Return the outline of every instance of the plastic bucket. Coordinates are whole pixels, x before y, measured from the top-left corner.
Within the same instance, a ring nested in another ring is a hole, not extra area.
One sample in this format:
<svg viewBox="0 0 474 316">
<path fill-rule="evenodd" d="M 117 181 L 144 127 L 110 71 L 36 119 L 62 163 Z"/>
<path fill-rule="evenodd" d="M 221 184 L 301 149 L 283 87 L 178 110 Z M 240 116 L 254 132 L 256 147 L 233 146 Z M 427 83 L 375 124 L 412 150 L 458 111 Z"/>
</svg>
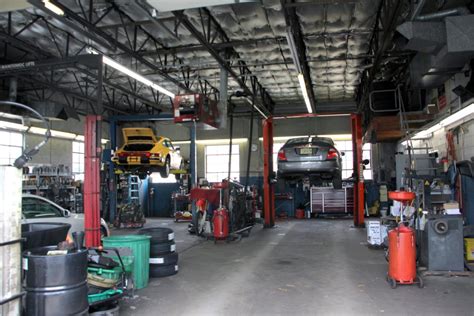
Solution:
<svg viewBox="0 0 474 316">
<path fill-rule="evenodd" d="M 151 236 L 144 235 L 124 235 L 120 236 L 112 236 L 103 238 L 103 247 L 113 247 L 118 248 L 125 247 L 131 249 L 134 259 L 132 275 L 136 289 L 140 289 L 148 286 L 149 272 L 150 237 Z"/>
</svg>

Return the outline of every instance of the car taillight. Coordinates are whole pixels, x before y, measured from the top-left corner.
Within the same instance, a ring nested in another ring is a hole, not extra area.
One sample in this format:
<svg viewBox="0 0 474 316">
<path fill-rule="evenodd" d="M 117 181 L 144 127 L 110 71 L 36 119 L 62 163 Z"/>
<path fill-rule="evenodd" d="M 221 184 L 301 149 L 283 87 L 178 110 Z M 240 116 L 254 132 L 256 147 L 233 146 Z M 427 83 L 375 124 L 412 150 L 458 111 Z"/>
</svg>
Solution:
<svg viewBox="0 0 474 316">
<path fill-rule="evenodd" d="M 122 152 L 118 153 L 118 156 L 121 157 L 127 157 L 128 155 L 128 153 Z"/>
<path fill-rule="evenodd" d="M 283 149 L 279 151 L 278 154 L 277 159 L 280 161 L 287 161 L 286 155 Z"/>
<path fill-rule="evenodd" d="M 332 148 L 330 149 L 329 150 L 327 155 L 327 159 L 336 159 L 338 156 L 337 150 Z"/>
<path fill-rule="evenodd" d="M 149 152 L 147 152 L 143 155 L 148 158 L 151 156 L 151 153 Z"/>
</svg>

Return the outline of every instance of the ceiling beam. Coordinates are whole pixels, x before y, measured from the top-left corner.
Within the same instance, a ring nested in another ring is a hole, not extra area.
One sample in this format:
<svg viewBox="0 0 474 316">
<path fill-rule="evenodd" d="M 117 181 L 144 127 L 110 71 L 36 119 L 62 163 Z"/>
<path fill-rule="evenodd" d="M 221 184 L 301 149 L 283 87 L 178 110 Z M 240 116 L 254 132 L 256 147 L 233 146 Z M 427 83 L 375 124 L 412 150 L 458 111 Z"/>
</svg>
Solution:
<svg viewBox="0 0 474 316">
<path fill-rule="evenodd" d="M 109 34 L 102 30 L 92 23 L 79 15 L 60 2 L 51 0 L 50 2 L 57 6 L 59 8 L 64 11 L 64 16 L 53 14 L 54 18 L 61 22 L 65 23 L 69 26 L 80 30 L 84 33 L 84 28 L 87 29 L 87 33 L 89 37 L 94 36 L 98 36 L 127 54 L 154 71 L 160 76 L 173 83 L 182 89 L 187 92 L 191 92 L 185 85 L 174 78 L 151 62 L 123 43 L 119 41 Z M 49 14 L 52 14 L 45 7 L 43 2 L 38 0 L 27 0 L 37 8 Z M 111 5 L 116 6 L 113 2 Z M 111 47 L 105 47 L 109 49 Z"/>
<path fill-rule="evenodd" d="M 207 34 L 202 34 L 189 20 L 184 13 L 184 11 L 175 11 L 174 14 L 185 28 L 204 46 L 205 46 L 210 55 L 234 78 L 247 96 L 252 97 L 255 102 L 261 104 L 261 110 L 270 115 L 273 111 L 274 103 L 270 95 L 254 76 L 251 79 L 252 88 L 249 88 L 246 84 L 245 79 L 241 79 L 241 75 L 247 74 L 251 74 L 250 70 L 246 65 L 244 61 L 238 61 L 240 73 L 239 75 L 222 56 L 220 52 L 213 47 L 210 39 L 218 37 L 224 42 L 228 42 L 229 40 L 227 36 L 220 26 L 207 9 L 199 9 L 201 14 L 206 15 L 208 27 Z M 231 55 L 236 56 L 240 59 L 239 55 L 233 48 L 229 47 L 227 53 Z M 203 32 L 206 32 L 205 27 Z"/>
<path fill-rule="evenodd" d="M 369 46 L 369 54 L 373 53 L 375 55 L 372 61 L 372 67 L 365 72 L 362 77 L 358 93 L 358 111 L 363 113 L 367 106 L 368 99 L 370 92 L 370 87 L 375 77 L 379 70 L 383 60 L 383 57 L 390 45 L 392 45 L 392 39 L 404 6 L 403 1 L 393 0 L 382 0 L 375 19 L 374 31 Z M 380 23 L 382 25 L 384 30 L 379 41 L 377 29 L 378 31 Z"/>
<path fill-rule="evenodd" d="M 231 41 L 219 43 L 213 43 L 212 47 L 217 50 L 223 50 L 227 48 L 234 48 L 237 46 L 242 46 L 254 44 L 259 44 L 281 42 L 286 42 L 286 38 L 281 36 L 274 37 L 266 37 Z M 162 48 L 154 50 L 146 50 L 137 52 L 143 56 L 159 54 L 181 53 L 208 50 L 204 45 L 196 44 L 198 45 L 185 45 L 166 48 Z M 322 37 L 345 36 L 349 35 L 352 36 L 367 36 L 371 34 L 371 31 L 357 30 L 350 31 L 334 32 L 312 33 L 302 34 L 304 39 L 316 39 Z"/>
</svg>

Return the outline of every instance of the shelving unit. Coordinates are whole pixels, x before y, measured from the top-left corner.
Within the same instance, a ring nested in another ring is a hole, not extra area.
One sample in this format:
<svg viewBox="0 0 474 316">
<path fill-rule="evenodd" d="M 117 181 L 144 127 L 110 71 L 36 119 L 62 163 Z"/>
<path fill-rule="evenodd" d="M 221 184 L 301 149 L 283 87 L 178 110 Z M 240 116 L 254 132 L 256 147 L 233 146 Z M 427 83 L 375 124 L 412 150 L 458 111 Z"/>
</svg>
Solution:
<svg viewBox="0 0 474 316">
<path fill-rule="evenodd" d="M 40 196 L 47 198 L 59 205 L 73 212 L 80 212 L 82 209 L 82 205 L 78 205 L 78 201 L 82 199 L 78 188 L 75 184 L 75 181 L 72 173 L 62 172 L 53 172 L 57 170 L 69 169 L 62 167 L 60 168 L 52 166 L 33 167 L 33 172 L 29 173 L 23 175 L 23 192 Z"/>
</svg>

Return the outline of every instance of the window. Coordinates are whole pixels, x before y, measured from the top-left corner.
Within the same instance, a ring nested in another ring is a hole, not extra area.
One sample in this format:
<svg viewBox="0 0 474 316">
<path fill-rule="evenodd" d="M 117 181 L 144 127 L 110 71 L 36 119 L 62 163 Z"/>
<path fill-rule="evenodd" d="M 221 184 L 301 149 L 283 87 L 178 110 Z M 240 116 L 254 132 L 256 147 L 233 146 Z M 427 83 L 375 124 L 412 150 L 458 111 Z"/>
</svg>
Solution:
<svg viewBox="0 0 474 316">
<path fill-rule="evenodd" d="M 152 173 L 151 172 L 150 177 L 151 183 L 177 183 L 176 177 L 172 174 L 171 174 L 166 178 L 161 177 L 160 173 L 156 172 Z"/>
<path fill-rule="evenodd" d="M 229 153 L 229 145 L 209 145 L 205 147 L 205 155 L 206 159 L 205 171 L 206 179 L 210 182 L 219 182 L 228 177 Z M 239 145 L 232 145 L 231 172 L 230 176 L 232 180 L 233 179 L 239 180 L 240 178 Z"/>
<path fill-rule="evenodd" d="M 84 180 L 84 143 L 82 142 L 78 142 L 74 141 L 73 143 L 72 164 L 72 171 L 76 180 Z"/>
<path fill-rule="evenodd" d="M 347 178 L 352 176 L 353 170 L 353 159 L 352 140 L 339 140 L 334 142 L 336 147 L 340 152 L 344 152 L 346 154 L 342 158 L 342 179 Z M 363 149 L 363 159 L 370 159 L 371 153 L 371 144 L 364 144 Z M 372 174 L 371 165 L 370 163 L 365 166 L 364 175 L 364 179 L 372 179 Z"/>
<path fill-rule="evenodd" d="M 273 171 L 275 171 L 276 172 L 278 168 L 278 162 L 277 160 L 278 152 L 285 143 L 274 143 L 273 146 Z"/>
<path fill-rule="evenodd" d="M 0 131 L 0 165 L 12 165 L 16 158 L 17 158 L 22 154 L 23 146 L 23 134 L 15 132 L 4 131 Z"/>
<path fill-rule="evenodd" d="M 26 219 L 37 218 L 63 217 L 64 216 L 60 210 L 56 207 L 51 204 L 40 199 L 34 198 L 22 198 L 22 211 L 23 215 Z"/>
</svg>

